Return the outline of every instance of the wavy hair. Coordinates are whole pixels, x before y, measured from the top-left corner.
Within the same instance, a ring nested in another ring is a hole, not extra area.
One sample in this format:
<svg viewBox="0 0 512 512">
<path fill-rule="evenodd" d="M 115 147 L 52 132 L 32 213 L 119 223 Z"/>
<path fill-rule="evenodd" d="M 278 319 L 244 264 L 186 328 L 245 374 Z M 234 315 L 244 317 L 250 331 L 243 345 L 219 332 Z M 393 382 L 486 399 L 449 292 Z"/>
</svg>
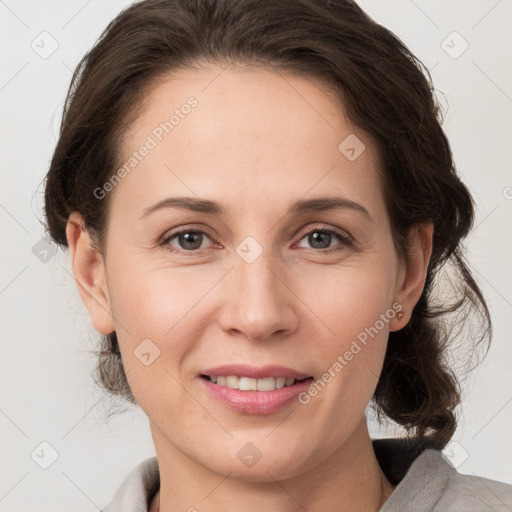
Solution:
<svg viewBox="0 0 512 512">
<path fill-rule="evenodd" d="M 380 419 L 386 416 L 405 428 L 407 433 L 441 448 L 451 439 L 457 425 L 456 410 L 461 398 L 460 384 L 446 356 L 456 330 L 462 330 L 472 316 L 480 320 L 472 346 L 491 336 L 491 323 L 487 305 L 465 259 L 462 244 L 474 221 L 474 203 L 468 190 L 458 176 L 447 137 L 442 128 L 442 116 L 429 72 L 396 35 L 372 19 L 352 0 L 143 0 L 124 9 L 106 28 L 96 43 L 79 63 L 72 78 L 65 103 L 59 137 L 45 181 L 45 214 L 48 233 L 58 245 L 67 246 L 65 228 L 71 211 L 81 212 L 98 250 L 102 252 L 107 231 L 109 201 L 96 198 L 92 191 L 106 182 L 119 163 L 120 142 L 130 122 L 136 118 L 149 87 L 176 70 L 192 68 L 204 62 L 253 64 L 318 79 L 337 94 L 350 120 L 375 138 L 382 158 L 384 193 L 397 254 L 407 255 L 409 231 L 415 226 L 430 222 L 434 223 L 433 248 L 424 290 L 406 327 L 390 334 L 382 372 L 372 401 Z M 101 339 L 96 376 L 97 382 L 110 393 L 135 403 L 123 367 L 115 331 Z M 439 281 L 449 279 L 453 286 L 451 299 L 436 297 Z"/>
</svg>

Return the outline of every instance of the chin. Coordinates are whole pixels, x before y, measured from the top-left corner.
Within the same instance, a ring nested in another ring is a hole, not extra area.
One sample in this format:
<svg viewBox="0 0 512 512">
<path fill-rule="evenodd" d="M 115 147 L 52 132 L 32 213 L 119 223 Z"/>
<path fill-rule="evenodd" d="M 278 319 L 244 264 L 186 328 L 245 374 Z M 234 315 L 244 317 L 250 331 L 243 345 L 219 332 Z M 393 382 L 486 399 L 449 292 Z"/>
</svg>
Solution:
<svg viewBox="0 0 512 512">
<path fill-rule="evenodd" d="M 293 478 L 313 467 L 314 463 L 311 459 L 313 454 L 309 456 L 303 453 L 298 457 L 298 449 L 293 442 L 290 446 L 278 445 L 273 445 L 269 443 L 259 451 L 254 444 L 248 442 L 244 444 L 235 443 L 237 447 L 227 446 L 221 448 L 221 453 L 210 452 L 206 458 L 204 451 L 199 457 L 195 457 L 196 462 L 203 466 L 207 470 L 237 480 L 247 482 L 271 482 Z"/>
<path fill-rule="evenodd" d="M 281 460 L 278 462 L 264 462 L 262 459 L 252 467 L 248 468 L 244 468 L 241 464 L 234 464 L 226 465 L 221 468 L 217 468 L 216 472 L 235 480 L 243 482 L 264 483 L 279 481 L 292 478 L 304 472 L 303 468 L 295 462 L 291 461 L 287 462 Z"/>
</svg>

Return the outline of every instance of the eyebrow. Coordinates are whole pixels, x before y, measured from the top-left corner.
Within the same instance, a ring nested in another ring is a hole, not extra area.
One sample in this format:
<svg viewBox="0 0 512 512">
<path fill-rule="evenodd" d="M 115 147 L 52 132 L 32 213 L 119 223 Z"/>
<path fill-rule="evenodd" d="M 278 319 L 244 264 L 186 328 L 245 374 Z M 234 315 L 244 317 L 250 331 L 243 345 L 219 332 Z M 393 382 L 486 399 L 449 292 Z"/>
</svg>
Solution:
<svg viewBox="0 0 512 512">
<path fill-rule="evenodd" d="M 218 216 L 226 214 L 226 209 L 220 204 L 211 200 L 188 197 L 173 197 L 164 199 L 144 210 L 140 218 L 142 219 L 159 210 L 167 208 L 176 208 Z M 290 205 L 287 213 L 300 213 L 316 211 L 328 211 L 340 209 L 349 209 L 361 213 L 371 221 L 371 216 L 366 208 L 360 204 L 351 200 L 340 197 L 319 197 L 305 200 L 301 199 L 294 202 Z"/>
</svg>

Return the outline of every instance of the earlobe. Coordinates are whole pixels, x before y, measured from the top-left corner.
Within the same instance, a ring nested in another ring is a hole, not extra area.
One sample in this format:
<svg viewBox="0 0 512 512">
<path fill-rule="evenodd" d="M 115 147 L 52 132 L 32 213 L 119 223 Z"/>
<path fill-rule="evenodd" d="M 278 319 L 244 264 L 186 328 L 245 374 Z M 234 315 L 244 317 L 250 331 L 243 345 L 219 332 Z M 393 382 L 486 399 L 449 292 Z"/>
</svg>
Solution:
<svg viewBox="0 0 512 512">
<path fill-rule="evenodd" d="M 410 234 L 410 242 L 409 249 L 403 264 L 403 269 L 398 279 L 395 297 L 395 301 L 402 306 L 400 311 L 403 315 L 397 315 L 390 323 L 390 331 L 395 331 L 399 330 L 405 326 L 411 318 L 412 312 L 423 291 L 426 279 L 428 267 L 432 253 L 433 233 L 433 223 L 412 227 Z"/>
<path fill-rule="evenodd" d="M 85 226 L 83 216 L 76 211 L 69 216 L 66 228 L 66 234 L 70 252 L 72 271 L 81 297 L 88 311 L 92 323 L 95 329 L 102 334 L 109 334 L 115 330 L 112 314 L 103 256 L 93 247 L 90 235 Z"/>
</svg>

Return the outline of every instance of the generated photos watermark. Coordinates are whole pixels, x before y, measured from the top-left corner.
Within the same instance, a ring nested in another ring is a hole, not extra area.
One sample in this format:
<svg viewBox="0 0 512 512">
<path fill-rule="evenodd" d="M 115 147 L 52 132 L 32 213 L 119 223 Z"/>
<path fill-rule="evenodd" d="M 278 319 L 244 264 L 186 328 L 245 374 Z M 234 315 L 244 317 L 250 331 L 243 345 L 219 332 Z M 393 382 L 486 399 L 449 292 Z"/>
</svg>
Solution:
<svg viewBox="0 0 512 512">
<path fill-rule="evenodd" d="M 369 338 L 373 339 L 404 307 L 396 301 L 387 311 L 379 316 L 379 319 L 375 321 L 374 325 L 366 328 L 358 334 L 357 340 L 353 340 L 349 348 L 343 354 L 338 356 L 335 362 L 322 374 L 321 378 L 311 383 L 307 390 L 299 394 L 298 399 L 301 404 L 305 405 L 309 404 L 312 398 L 318 395 L 334 377 L 342 371 L 357 354 L 368 344 Z"/>
<path fill-rule="evenodd" d="M 151 133 L 147 135 L 145 142 L 136 150 L 132 154 L 125 162 L 102 186 L 94 189 L 93 194 L 95 198 L 100 200 L 105 198 L 108 192 L 112 191 L 126 175 L 130 173 L 165 137 L 168 134 L 199 104 L 195 97 L 190 97 L 180 108 L 176 108 L 168 120 L 162 122 L 153 129 Z"/>
</svg>

